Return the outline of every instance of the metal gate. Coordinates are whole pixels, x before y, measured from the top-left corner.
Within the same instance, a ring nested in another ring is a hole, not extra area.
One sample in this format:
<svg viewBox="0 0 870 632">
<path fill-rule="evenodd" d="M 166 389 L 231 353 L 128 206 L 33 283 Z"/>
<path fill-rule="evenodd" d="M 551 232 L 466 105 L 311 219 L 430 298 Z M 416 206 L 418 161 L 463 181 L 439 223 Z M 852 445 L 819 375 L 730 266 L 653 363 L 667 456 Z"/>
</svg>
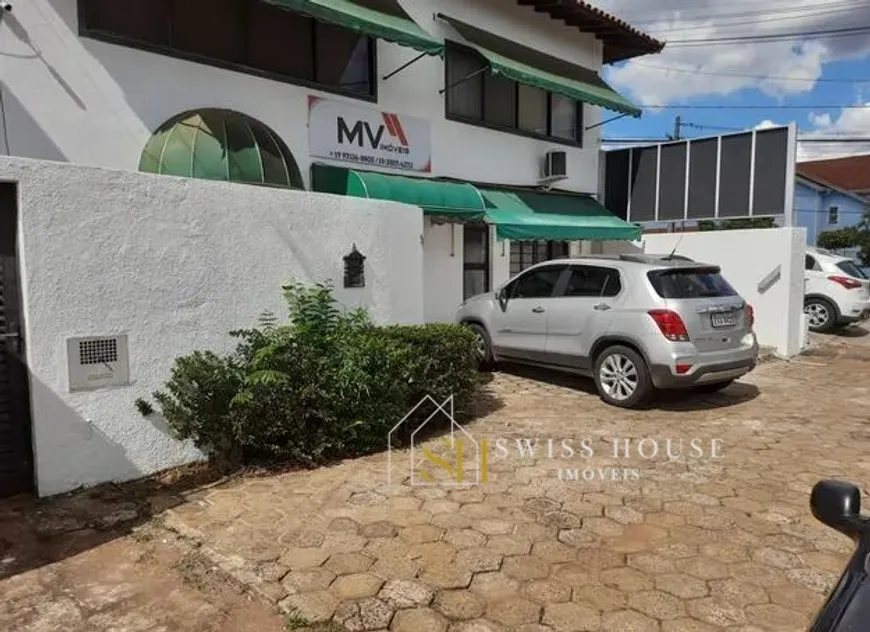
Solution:
<svg viewBox="0 0 870 632">
<path fill-rule="evenodd" d="M 32 491 L 33 483 L 31 428 L 29 404 L 28 374 L 25 361 L 17 260 L 17 196 L 16 185 L 12 183 L 0 183 L 0 497 Z"/>
</svg>

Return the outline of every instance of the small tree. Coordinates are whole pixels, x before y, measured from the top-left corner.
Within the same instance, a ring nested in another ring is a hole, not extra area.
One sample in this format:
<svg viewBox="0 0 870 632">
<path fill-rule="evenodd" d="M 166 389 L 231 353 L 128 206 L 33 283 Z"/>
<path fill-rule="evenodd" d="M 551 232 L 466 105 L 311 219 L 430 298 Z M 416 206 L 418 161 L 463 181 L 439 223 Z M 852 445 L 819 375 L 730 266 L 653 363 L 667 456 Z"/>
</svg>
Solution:
<svg viewBox="0 0 870 632">
<path fill-rule="evenodd" d="M 859 227 L 847 227 L 839 229 L 823 231 L 818 236 L 816 242 L 820 248 L 837 251 L 858 247 L 861 245 L 861 237 Z"/>
</svg>

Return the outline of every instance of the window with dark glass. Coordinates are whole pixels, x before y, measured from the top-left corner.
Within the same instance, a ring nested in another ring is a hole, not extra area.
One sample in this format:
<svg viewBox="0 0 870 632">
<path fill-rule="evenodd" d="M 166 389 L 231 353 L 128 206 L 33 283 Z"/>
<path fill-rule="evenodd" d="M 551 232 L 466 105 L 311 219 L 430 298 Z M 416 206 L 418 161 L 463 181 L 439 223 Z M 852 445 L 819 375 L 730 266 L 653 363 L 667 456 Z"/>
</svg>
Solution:
<svg viewBox="0 0 870 632">
<path fill-rule="evenodd" d="M 520 130 L 533 133 L 537 135 L 548 135 L 548 93 L 540 88 L 524 85 L 519 85 L 518 96 L 518 126 Z"/>
<path fill-rule="evenodd" d="M 484 77 L 484 96 L 483 103 L 485 123 L 503 127 L 512 127 L 516 125 L 516 94 L 517 84 L 513 81 L 488 72 Z"/>
<path fill-rule="evenodd" d="M 463 228 L 464 241 L 463 258 L 463 291 L 464 299 L 489 291 L 489 226 L 485 224 L 466 224 Z"/>
<path fill-rule="evenodd" d="M 621 283 L 618 271 L 614 269 L 594 266 L 572 266 L 570 275 L 563 296 L 568 297 L 615 297 L 621 290 Z"/>
<path fill-rule="evenodd" d="M 242 24 L 243 26 L 244 5 L 235 0 L 180 0 L 174 2 L 171 19 L 171 45 L 180 51 L 215 60 L 240 63 L 244 61 Z"/>
<path fill-rule="evenodd" d="M 247 25 L 247 62 L 251 67 L 261 69 L 267 72 L 308 81 L 314 81 L 314 57 L 311 53 L 314 45 L 314 21 L 306 16 L 283 10 L 273 5 L 255 1 L 250 8 Z"/>
<path fill-rule="evenodd" d="M 493 73 L 487 67 L 486 61 L 476 53 L 457 46 L 448 46 L 446 54 L 446 111 L 448 117 L 470 123 L 476 123 L 502 130 L 578 144 L 582 143 L 582 103 L 535 87 L 522 84 Z"/>
<path fill-rule="evenodd" d="M 347 29 L 329 24 L 255 0 L 99 0 L 80 0 L 81 29 L 83 34 L 171 55 L 175 55 L 248 72 L 264 73 L 273 78 L 308 83 L 345 94 L 369 98 L 375 95 L 374 68 L 375 45 L 372 38 Z"/>
<path fill-rule="evenodd" d="M 448 52 L 446 61 L 447 103 L 448 111 L 457 116 L 473 120 L 480 120 L 483 116 L 483 74 L 479 71 L 484 65 L 484 61 L 475 55 L 456 52 Z"/>
<path fill-rule="evenodd" d="M 371 94 L 372 90 L 370 38 L 338 26 L 322 23 L 316 23 L 316 82 L 322 85 L 364 95 Z"/>
<path fill-rule="evenodd" d="M 541 240 L 537 241 L 510 241 L 510 274 L 513 276 L 533 265 L 546 261 L 569 257 L 569 242 Z"/>
<path fill-rule="evenodd" d="M 526 298 L 546 298 L 552 296 L 559 279 L 564 270 L 564 266 L 548 266 L 528 272 L 513 284 L 511 298 L 517 299 Z"/>
</svg>

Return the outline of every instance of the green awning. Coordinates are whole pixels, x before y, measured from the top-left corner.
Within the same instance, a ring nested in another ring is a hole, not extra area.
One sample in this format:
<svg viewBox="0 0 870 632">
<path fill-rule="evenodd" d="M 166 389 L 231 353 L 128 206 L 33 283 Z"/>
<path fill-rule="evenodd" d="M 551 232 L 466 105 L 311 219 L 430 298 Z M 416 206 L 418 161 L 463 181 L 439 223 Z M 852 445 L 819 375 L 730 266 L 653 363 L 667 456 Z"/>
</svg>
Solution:
<svg viewBox="0 0 870 632">
<path fill-rule="evenodd" d="M 421 207 L 426 214 L 452 217 L 467 220 L 483 220 L 486 210 L 484 201 L 479 190 L 470 184 L 391 175 L 368 171 L 359 171 L 315 163 L 312 167 L 312 189 L 321 192 L 364 198 L 394 201 Z"/>
<path fill-rule="evenodd" d="M 368 35 L 415 49 L 431 55 L 443 55 L 444 43 L 432 37 L 411 20 L 407 18 L 375 10 L 347 0 L 264 0 L 269 3 L 285 9 L 309 15 L 319 20 L 344 27 Z"/>
<path fill-rule="evenodd" d="M 140 172 L 287 188 L 304 189 L 301 173 L 291 152 L 280 138 L 266 125 L 247 115 L 226 109 L 206 108 L 184 112 L 173 117 L 160 126 L 146 144 L 141 155 L 139 167 Z"/>
<path fill-rule="evenodd" d="M 536 87 L 577 100 L 600 106 L 619 113 L 637 117 L 641 116 L 642 110 L 607 85 L 595 72 L 531 49 L 450 17 L 438 13 L 438 17 L 449 23 L 488 63 L 493 73 L 498 74 L 522 84 Z"/>
<path fill-rule="evenodd" d="M 481 192 L 487 203 L 486 219 L 497 227 L 497 239 L 526 240 L 592 240 L 599 241 L 639 239 L 642 231 L 641 227 L 630 224 L 615 216 L 589 195 L 582 195 L 510 190 L 482 190 Z"/>
</svg>

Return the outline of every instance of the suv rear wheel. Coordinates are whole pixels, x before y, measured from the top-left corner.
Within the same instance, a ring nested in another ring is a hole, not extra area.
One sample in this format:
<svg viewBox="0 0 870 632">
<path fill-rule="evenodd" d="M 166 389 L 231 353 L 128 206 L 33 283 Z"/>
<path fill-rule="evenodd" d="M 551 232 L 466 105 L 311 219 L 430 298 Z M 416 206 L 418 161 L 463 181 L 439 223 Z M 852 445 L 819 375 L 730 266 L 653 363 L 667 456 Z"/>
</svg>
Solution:
<svg viewBox="0 0 870 632">
<path fill-rule="evenodd" d="M 617 345 L 605 349 L 596 359 L 594 370 L 594 378 L 597 389 L 601 398 L 609 404 L 625 408 L 637 407 L 649 399 L 653 392 L 653 387 L 647 366 L 641 355 L 631 348 Z"/>
<path fill-rule="evenodd" d="M 804 312 L 808 318 L 810 331 L 818 333 L 825 333 L 831 331 L 836 325 L 837 316 L 836 309 L 831 302 L 823 298 L 813 297 L 805 300 Z"/>
</svg>

